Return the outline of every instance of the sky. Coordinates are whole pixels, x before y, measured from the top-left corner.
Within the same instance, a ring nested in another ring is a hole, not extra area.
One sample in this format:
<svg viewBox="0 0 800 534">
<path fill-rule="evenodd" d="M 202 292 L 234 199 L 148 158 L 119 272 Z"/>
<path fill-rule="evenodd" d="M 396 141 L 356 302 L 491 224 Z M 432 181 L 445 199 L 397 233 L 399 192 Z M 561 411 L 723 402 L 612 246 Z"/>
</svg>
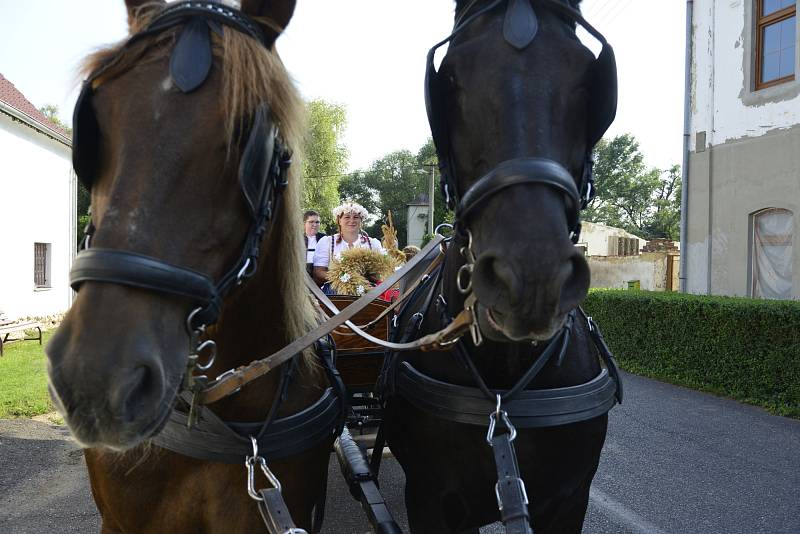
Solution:
<svg viewBox="0 0 800 534">
<path fill-rule="evenodd" d="M 423 100 L 423 85 L 426 50 L 450 33 L 454 3 L 450 0 L 300 0 L 286 33 L 278 41 L 278 50 L 305 99 L 322 99 L 345 106 L 349 123 L 343 140 L 350 152 L 349 170 L 361 169 L 390 152 L 404 148 L 416 153 L 430 135 Z M 584 0 L 581 7 L 586 19 L 606 36 L 616 52 L 619 78 L 619 103 L 617 117 L 605 137 L 631 132 L 637 139 L 648 166 L 664 169 L 681 162 L 683 114 L 685 3 L 675 0 Z M 36 107 L 55 103 L 63 120 L 69 122 L 80 82 L 75 70 L 82 57 L 95 48 L 123 39 L 127 33 L 124 0 L 0 0 L 0 70 Z M 599 47 L 588 37 L 586 42 L 596 53 Z"/>
</svg>

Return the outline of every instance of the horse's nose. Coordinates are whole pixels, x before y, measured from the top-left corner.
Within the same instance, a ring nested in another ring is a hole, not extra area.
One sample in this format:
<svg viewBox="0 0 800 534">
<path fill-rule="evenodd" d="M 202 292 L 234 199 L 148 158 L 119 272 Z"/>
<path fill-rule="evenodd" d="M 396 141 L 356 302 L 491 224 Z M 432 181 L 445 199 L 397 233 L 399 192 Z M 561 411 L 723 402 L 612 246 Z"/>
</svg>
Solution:
<svg viewBox="0 0 800 534">
<path fill-rule="evenodd" d="M 575 247 L 572 247 L 572 252 L 562 266 L 562 271 L 563 281 L 561 285 L 560 305 L 559 312 L 565 313 L 579 306 L 587 295 L 590 283 L 590 271 L 586 260 L 582 252 Z"/>
<path fill-rule="evenodd" d="M 116 382 L 109 396 L 109 412 L 125 423 L 130 423 L 143 414 L 152 410 L 152 406 L 159 404 L 166 394 L 164 376 L 163 372 L 159 372 L 158 363 L 154 361 L 148 361 L 147 358 L 134 368 L 120 371 L 116 378 Z"/>
<path fill-rule="evenodd" d="M 501 306 L 514 308 L 516 300 L 520 293 L 522 282 L 516 275 L 511 263 L 498 254 L 486 253 L 480 255 L 475 264 L 472 279 L 473 286 L 481 302 L 488 307 L 494 307 Z"/>
<path fill-rule="evenodd" d="M 476 262 L 473 274 L 473 285 L 479 301 L 485 306 L 507 312 L 527 313 L 531 308 L 540 308 L 540 312 L 547 313 L 551 310 L 556 313 L 564 313 L 578 306 L 588 292 L 589 282 L 589 268 L 581 252 L 570 244 L 553 257 L 530 263 L 501 254 L 489 252 L 482 254 Z"/>
</svg>

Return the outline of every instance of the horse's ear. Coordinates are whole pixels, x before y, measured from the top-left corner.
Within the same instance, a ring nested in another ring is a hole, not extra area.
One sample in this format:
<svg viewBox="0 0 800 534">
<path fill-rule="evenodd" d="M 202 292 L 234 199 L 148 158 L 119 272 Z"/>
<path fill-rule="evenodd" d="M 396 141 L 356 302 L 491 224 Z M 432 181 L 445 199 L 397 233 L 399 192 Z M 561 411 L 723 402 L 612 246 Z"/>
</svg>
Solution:
<svg viewBox="0 0 800 534">
<path fill-rule="evenodd" d="M 274 42 L 285 29 L 291 19 L 295 9 L 296 4 L 296 0 L 241 0 L 241 11 L 249 16 L 257 18 L 267 36 Z"/>
<path fill-rule="evenodd" d="M 135 33 L 141 29 L 136 22 L 139 14 L 145 9 L 151 7 L 156 7 L 161 8 L 166 3 L 165 0 L 125 0 L 128 14 L 128 20 L 129 30 L 131 34 Z"/>
</svg>

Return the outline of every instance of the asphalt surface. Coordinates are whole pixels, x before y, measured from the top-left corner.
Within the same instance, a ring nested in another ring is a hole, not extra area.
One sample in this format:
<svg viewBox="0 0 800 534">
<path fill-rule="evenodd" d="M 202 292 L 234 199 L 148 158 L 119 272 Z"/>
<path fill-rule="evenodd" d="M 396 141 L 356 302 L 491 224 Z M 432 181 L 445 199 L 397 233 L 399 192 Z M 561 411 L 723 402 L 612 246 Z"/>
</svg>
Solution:
<svg viewBox="0 0 800 534">
<path fill-rule="evenodd" d="M 722 533 L 800 534 L 800 421 L 772 416 L 757 408 L 697 392 L 625 374 L 625 403 L 611 411 L 609 430 L 600 468 L 594 482 L 584 532 L 601 534 Z M 82 533 L 99 531 L 99 518 L 91 499 L 82 457 L 65 428 L 32 420 L 0 420 L 0 534 Z M 324 534 L 361 534 L 370 531 L 362 511 L 344 487 L 337 463 L 332 457 Z M 393 458 L 385 458 L 381 473 L 381 490 L 400 526 L 407 532 L 402 496 L 403 474 Z M 481 528 L 482 533 L 503 532 L 498 525 Z"/>
</svg>

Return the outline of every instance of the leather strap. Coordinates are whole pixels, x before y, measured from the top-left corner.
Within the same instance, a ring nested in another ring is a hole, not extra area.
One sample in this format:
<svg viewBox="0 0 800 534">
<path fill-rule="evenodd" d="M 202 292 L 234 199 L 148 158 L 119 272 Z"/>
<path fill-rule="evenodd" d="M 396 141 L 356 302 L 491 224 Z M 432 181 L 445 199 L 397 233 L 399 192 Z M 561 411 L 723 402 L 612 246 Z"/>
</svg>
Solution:
<svg viewBox="0 0 800 534">
<path fill-rule="evenodd" d="M 469 188 L 460 201 L 457 209 L 456 220 L 465 221 L 471 211 L 481 204 L 488 198 L 509 187 L 520 185 L 528 185 L 543 184 L 554 188 L 562 192 L 570 201 L 567 206 L 568 222 L 570 229 L 574 228 L 578 221 L 578 216 L 581 204 L 578 189 L 572 176 L 561 164 L 550 159 L 529 157 L 508 160 L 500 164 L 485 175 Z"/>
<path fill-rule="evenodd" d="M 315 329 L 276 352 L 265 358 L 253 361 L 249 364 L 224 373 L 197 395 L 199 404 L 209 404 L 215 402 L 232 394 L 248 383 L 265 374 L 302 351 L 347 321 L 387 290 L 395 285 L 402 277 L 422 260 L 427 252 L 438 246 L 444 238 L 437 234 L 424 249 L 408 262 L 404 268 L 395 272 L 379 285 L 371 290 L 348 307 L 322 323 Z M 364 333 L 368 338 L 377 339 Z"/>
<path fill-rule="evenodd" d="M 518 462 L 513 444 L 508 433 L 504 433 L 493 437 L 491 443 L 498 477 L 495 490 L 499 511 L 507 534 L 533 534 L 530 524 L 530 518 L 528 508 L 528 498 L 524 483 L 519 473 Z"/>
<path fill-rule="evenodd" d="M 415 279 L 411 285 L 404 289 L 404 294 L 394 301 L 377 317 L 365 325 L 358 327 L 364 330 L 368 330 L 378 323 L 382 319 L 401 304 L 403 304 L 426 279 L 444 260 L 445 256 L 443 252 L 440 251 L 422 275 Z"/>
<path fill-rule="evenodd" d="M 205 274 L 141 254 L 115 249 L 91 248 L 82 251 L 77 255 L 70 272 L 70 285 L 76 292 L 84 281 L 96 281 L 120 284 L 189 298 L 196 304 L 206 305 L 212 301 L 217 293 L 213 280 Z"/>
<path fill-rule="evenodd" d="M 586 383 L 574 386 L 537 390 L 523 390 L 502 406 L 517 428 L 537 428 L 559 426 L 590 419 L 608 412 L 616 402 L 617 381 L 611 378 L 608 370 L 602 369 L 598 376 Z M 418 371 L 408 362 L 403 362 L 399 367 L 397 379 L 397 392 L 417 407 L 442 419 L 479 426 L 486 426 L 486 415 L 495 411 L 496 403 L 488 399 L 479 388 L 461 386 L 436 380 Z"/>
<path fill-rule="evenodd" d="M 376 533 L 398 534 L 402 532 L 390 513 L 385 501 L 379 491 L 375 477 L 371 472 L 363 452 L 354 441 L 348 429 L 344 428 L 341 435 L 336 441 L 334 446 L 341 469 L 353 497 L 360 501 L 369 521 Z"/>
<path fill-rule="evenodd" d="M 297 528 L 291 517 L 280 490 L 276 488 L 259 489 L 258 493 L 262 500 L 258 502 L 258 508 L 263 520 L 269 534 L 308 534 L 305 530 Z"/>
<path fill-rule="evenodd" d="M 405 351 L 418 350 L 429 351 L 444 350 L 468 331 L 469 327 L 472 323 L 473 313 L 470 309 L 464 309 L 448 326 L 441 330 L 412 342 L 401 343 L 391 342 L 373 336 L 348 320 L 344 322 L 347 328 L 362 338 L 382 347 L 395 351 Z M 340 313 L 336 305 L 306 276 L 306 285 L 315 297 L 336 317 Z M 351 304 L 346 310 L 350 310 Z"/>
<path fill-rule="evenodd" d="M 189 457 L 210 461 L 232 464 L 241 464 L 242 458 L 252 452 L 252 446 L 247 436 L 256 435 L 262 426 L 262 422 L 224 422 L 207 407 L 202 407 L 196 423 L 188 429 L 188 414 L 174 409 L 164 429 L 152 440 L 155 445 Z M 300 412 L 274 420 L 269 427 L 269 431 L 258 439 L 259 450 L 265 458 L 278 459 L 295 455 L 311 448 L 327 438 L 340 427 L 341 407 L 339 397 L 332 388 L 327 388 L 321 397 L 313 404 Z M 191 396 L 184 398 L 191 403 Z"/>
</svg>

